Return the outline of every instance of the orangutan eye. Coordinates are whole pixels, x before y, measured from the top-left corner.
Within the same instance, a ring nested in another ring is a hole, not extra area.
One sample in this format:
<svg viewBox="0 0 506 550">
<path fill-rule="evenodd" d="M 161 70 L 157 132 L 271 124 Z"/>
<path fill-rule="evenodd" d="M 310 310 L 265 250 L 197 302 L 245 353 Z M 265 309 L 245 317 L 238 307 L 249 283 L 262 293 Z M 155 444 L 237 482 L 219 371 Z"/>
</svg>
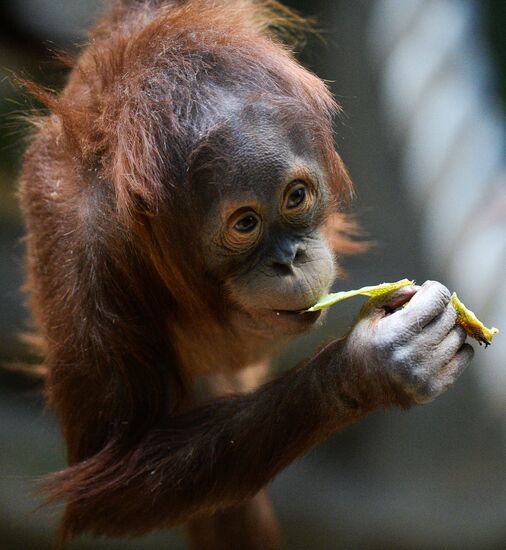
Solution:
<svg viewBox="0 0 506 550">
<path fill-rule="evenodd" d="M 252 213 L 248 213 L 248 214 L 239 219 L 234 225 L 235 230 L 240 233 L 249 233 L 255 230 L 259 222 L 258 217 Z"/>
<path fill-rule="evenodd" d="M 243 208 L 235 212 L 228 220 L 223 232 L 223 244 L 231 250 L 239 252 L 247 250 L 256 244 L 260 237 L 262 232 L 262 220 L 259 214 L 252 210 Z"/>
<path fill-rule="evenodd" d="M 290 193 L 287 198 L 286 205 L 286 209 L 293 209 L 298 207 L 305 201 L 306 197 L 306 190 L 304 184 L 298 184 Z"/>
</svg>

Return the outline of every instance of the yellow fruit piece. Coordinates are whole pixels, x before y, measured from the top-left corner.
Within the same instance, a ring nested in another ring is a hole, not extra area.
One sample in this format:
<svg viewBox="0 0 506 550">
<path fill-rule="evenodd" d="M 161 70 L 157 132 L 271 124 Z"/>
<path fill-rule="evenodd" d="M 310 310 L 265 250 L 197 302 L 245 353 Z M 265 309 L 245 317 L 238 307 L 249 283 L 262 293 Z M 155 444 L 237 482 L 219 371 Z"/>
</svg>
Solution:
<svg viewBox="0 0 506 550">
<path fill-rule="evenodd" d="M 384 283 L 373 286 L 366 286 L 357 290 L 343 291 L 326 295 L 322 297 L 319 301 L 304 312 L 311 312 L 320 310 L 326 308 L 339 302 L 358 295 L 364 295 L 374 299 L 381 298 L 386 295 L 407 286 L 415 284 L 413 280 L 403 279 L 393 283 Z M 494 336 L 499 333 L 498 329 L 494 327 L 489 329 L 482 324 L 471 310 L 467 309 L 465 305 L 460 301 L 454 292 L 450 302 L 455 309 L 457 314 L 457 324 L 461 325 L 469 336 L 477 340 L 480 344 L 483 343 L 487 346 L 491 344 Z"/>
<path fill-rule="evenodd" d="M 457 297 L 456 293 L 453 293 L 450 302 L 457 312 L 457 323 L 461 325 L 469 336 L 477 340 L 480 344 L 484 343 L 486 347 L 491 344 L 494 336 L 500 332 L 496 327 L 489 328 L 485 327 L 472 311 L 467 308 Z"/>
<path fill-rule="evenodd" d="M 373 298 L 381 297 L 387 294 L 409 285 L 413 285 L 415 282 L 408 279 L 404 279 L 393 283 L 384 283 L 373 286 L 366 286 L 357 290 L 345 291 L 329 294 L 323 297 L 314 305 L 305 311 L 310 312 L 317 311 L 328 307 L 346 299 L 359 295 L 364 295 Z"/>
</svg>

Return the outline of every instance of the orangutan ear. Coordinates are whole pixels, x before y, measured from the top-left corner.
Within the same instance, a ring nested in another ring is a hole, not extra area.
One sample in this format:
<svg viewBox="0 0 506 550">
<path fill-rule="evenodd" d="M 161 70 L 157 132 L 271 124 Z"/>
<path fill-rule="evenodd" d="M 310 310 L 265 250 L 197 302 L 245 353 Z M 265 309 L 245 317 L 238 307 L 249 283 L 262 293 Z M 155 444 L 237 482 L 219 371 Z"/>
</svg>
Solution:
<svg viewBox="0 0 506 550">
<path fill-rule="evenodd" d="M 323 226 L 322 231 L 324 236 L 329 243 L 334 252 L 338 257 L 344 255 L 356 255 L 367 251 L 373 244 L 369 241 L 361 240 L 363 237 L 363 232 L 357 222 L 341 212 L 334 212 L 329 215 Z"/>
</svg>

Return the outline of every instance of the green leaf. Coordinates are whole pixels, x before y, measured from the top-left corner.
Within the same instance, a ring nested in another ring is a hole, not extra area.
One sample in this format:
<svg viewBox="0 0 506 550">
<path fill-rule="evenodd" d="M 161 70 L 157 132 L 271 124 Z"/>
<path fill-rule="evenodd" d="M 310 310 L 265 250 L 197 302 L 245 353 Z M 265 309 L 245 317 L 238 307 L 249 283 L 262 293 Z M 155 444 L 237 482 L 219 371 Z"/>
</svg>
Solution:
<svg viewBox="0 0 506 550">
<path fill-rule="evenodd" d="M 415 284 L 414 280 L 404 279 L 393 283 L 384 283 L 373 286 L 366 286 L 357 290 L 343 291 L 323 296 L 314 306 L 304 311 L 309 312 L 317 311 L 326 308 L 339 302 L 358 295 L 362 295 L 374 298 L 381 297 L 406 286 Z"/>
</svg>

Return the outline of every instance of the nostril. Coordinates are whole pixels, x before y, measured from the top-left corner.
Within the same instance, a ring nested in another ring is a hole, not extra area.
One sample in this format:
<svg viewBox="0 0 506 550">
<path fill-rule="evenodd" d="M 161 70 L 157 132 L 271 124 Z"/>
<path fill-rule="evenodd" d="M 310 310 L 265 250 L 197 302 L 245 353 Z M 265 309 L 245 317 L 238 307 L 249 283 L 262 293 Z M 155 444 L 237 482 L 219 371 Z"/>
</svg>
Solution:
<svg viewBox="0 0 506 550">
<path fill-rule="evenodd" d="M 291 263 L 273 262 L 272 267 L 275 273 L 278 275 L 284 276 L 293 274 L 293 266 Z"/>
<path fill-rule="evenodd" d="M 272 259 L 272 267 L 276 274 L 281 275 L 294 274 L 294 268 L 299 264 L 303 263 L 303 259 L 305 258 L 305 247 L 301 246 L 299 242 L 290 242 L 281 247 L 276 250 Z"/>
<path fill-rule="evenodd" d="M 305 255 L 305 249 L 303 248 L 298 248 L 296 252 L 293 260 L 293 264 L 299 264 L 304 261 Z"/>
</svg>

